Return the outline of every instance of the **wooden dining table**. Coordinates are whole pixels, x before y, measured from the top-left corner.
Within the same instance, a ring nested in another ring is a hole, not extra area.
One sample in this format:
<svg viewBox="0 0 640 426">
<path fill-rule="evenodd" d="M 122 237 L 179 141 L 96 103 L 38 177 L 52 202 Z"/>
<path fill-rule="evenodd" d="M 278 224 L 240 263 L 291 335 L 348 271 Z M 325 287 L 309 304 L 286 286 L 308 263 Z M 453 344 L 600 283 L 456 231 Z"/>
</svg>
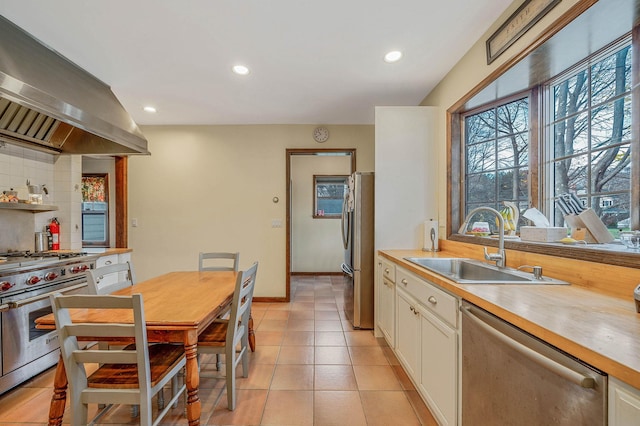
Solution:
<svg viewBox="0 0 640 426">
<path fill-rule="evenodd" d="M 122 295 L 141 294 L 143 298 L 148 338 L 149 342 L 183 343 L 186 356 L 186 368 L 185 377 L 187 397 L 187 418 L 190 425 L 200 425 L 201 403 L 198 395 L 199 377 L 197 358 L 197 349 L 198 335 L 212 323 L 231 303 L 238 272 L 228 271 L 187 271 L 168 273 L 117 291 L 112 294 Z M 49 425 L 61 425 L 66 401 L 67 378 L 62 358 L 59 359 L 54 380 L 54 391 L 51 402 L 49 416 Z M 93 311 L 90 316 L 86 310 L 77 310 L 72 313 L 72 321 L 77 322 L 133 322 L 132 317 L 121 317 L 115 318 L 107 311 Z M 37 328 L 46 329 L 55 328 L 53 313 L 35 320 Z M 252 324 L 249 324 L 250 335 L 253 339 Z"/>
</svg>

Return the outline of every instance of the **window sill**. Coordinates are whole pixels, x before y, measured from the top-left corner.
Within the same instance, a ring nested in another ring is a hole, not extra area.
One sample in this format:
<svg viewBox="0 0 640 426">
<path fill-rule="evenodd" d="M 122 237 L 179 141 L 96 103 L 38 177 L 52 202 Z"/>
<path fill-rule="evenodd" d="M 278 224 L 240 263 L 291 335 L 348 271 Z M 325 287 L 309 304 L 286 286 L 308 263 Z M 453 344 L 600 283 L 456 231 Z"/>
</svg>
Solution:
<svg viewBox="0 0 640 426">
<path fill-rule="evenodd" d="M 614 243 L 608 244 L 570 245 L 566 245 L 559 243 L 549 243 L 514 241 L 505 240 L 504 245 L 506 249 L 547 255 L 619 266 L 637 268 L 640 261 L 640 252 L 635 252 L 626 248 L 623 245 Z M 449 240 L 486 246 L 498 247 L 498 238 L 492 238 L 468 236 L 456 234 L 453 234 L 448 237 Z"/>
</svg>

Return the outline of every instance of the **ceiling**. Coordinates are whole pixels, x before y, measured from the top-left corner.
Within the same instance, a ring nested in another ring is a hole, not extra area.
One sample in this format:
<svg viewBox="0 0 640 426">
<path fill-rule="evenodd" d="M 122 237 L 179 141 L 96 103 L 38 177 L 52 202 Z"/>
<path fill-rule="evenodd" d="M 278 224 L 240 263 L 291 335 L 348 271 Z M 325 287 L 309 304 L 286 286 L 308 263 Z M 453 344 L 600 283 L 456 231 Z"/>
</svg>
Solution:
<svg viewBox="0 0 640 426">
<path fill-rule="evenodd" d="M 1 0 L 0 14 L 109 85 L 120 101 L 139 125 L 198 124 L 373 124 L 375 105 L 418 105 L 423 99 L 510 4 L 513 0 L 326 0 L 322 1 L 300 0 L 184 0 Z M 382 56 L 390 50 L 402 50 L 405 56 L 397 63 L 385 63 Z M 230 71 L 238 62 L 251 68 L 248 76 L 237 76 Z M 158 111 L 152 115 L 142 110 L 148 104 Z"/>
</svg>

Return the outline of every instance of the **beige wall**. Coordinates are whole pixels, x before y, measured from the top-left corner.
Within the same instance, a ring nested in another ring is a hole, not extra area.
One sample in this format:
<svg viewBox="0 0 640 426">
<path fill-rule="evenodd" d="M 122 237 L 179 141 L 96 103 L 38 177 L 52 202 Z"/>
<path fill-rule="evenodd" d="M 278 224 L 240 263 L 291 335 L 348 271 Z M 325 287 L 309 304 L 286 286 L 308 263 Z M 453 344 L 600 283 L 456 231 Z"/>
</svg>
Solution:
<svg viewBox="0 0 640 426">
<path fill-rule="evenodd" d="M 323 219 L 313 217 L 314 194 L 313 175 L 349 175 L 351 167 L 351 156 L 326 156 L 294 155 L 291 159 L 292 202 L 291 223 L 291 272 L 341 272 L 340 264 L 345 260 L 341 234 L 341 218 Z"/>
<path fill-rule="evenodd" d="M 438 106 L 446 110 L 472 90 L 500 66 L 530 45 L 540 34 L 573 6 L 580 2 L 580 0 L 564 0 L 555 7 L 508 49 L 488 66 L 486 59 L 486 41 L 523 2 L 516 0 L 473 46 L 428 95 L 420 104 L 426 106 Z M 447 217 L 446 213 L 447 191 L 447 183 L 446 168 L 442 167 L 438 176 L 438 215 L 441 237 L 446 236 L 446 229 Z M 446 165 L 447 158 L 446 147 L 446 121 L 442 120 L 437 128 L 438 152 L 439 164 Z"/>
<path fill-rule="evenodd" d="M 256 291 L 258 297 L 284 297 L 286 273 L 285 246 L 286 148 L 356 148 L 357 169 L 372 170 L 374 163 L 374 126 L 328 126 L 332 137 L 320 146 L 312 140 L 313 125 L 261 125 L 231 126 L 147 126 L 142 129 L 149 142 L 150 156 L 132 156 L 129 160 L 129 245 L 132 250 L 138 279 L 142 280 L 173 270 L 196 270 L 198 251 L 240 251 L 240 268 L 246 268 L 255 260 L 260 262 Z M 272 220 L 282 220 L 283 228 L 271 228 Z M 138 227 L 130 226 L 133 219 L 137 219 Z M 273 197 L 280 198 L 277 204 L 272 201 Z"/>
</svg>

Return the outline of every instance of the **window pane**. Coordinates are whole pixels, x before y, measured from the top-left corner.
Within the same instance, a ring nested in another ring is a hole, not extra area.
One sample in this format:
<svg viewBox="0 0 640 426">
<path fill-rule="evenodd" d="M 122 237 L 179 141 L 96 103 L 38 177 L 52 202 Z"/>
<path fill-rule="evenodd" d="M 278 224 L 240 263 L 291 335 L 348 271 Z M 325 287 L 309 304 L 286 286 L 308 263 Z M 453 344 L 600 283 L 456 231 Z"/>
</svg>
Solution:
<svg viewBox="0 0 640 426">
<path fill-rule="evenodd" d="M 593 197 L 591 201 L 591 206 L 606 226 L 612 230 L 617 231 L 618 228 L 624 228 L 625 220 L 630 217 L 630 193 L 625 194 L 605 195 L 597 197 Z M 622 226 L 618 225 L 622 222 Z"/>
<path fill-rule="evenodd" d="M 578 153 L 587 151 L 588 147 L 588 133 L 587 131 L 589 122 L 588 117 L 588 113 L 583 113 L 557 123 L 553 126 L 554 132 L 554 157 L 556 158 L 571 155 Z"/>
<path fill-rule="evenodd" d="M 519 133 L 506 138 L 498 139 L 498 168 L 502 169 L 505 168 L 511 168 L 516 166 L 527 165 L 528 163 L 528 133 Z"/>
<path fill-rule="evenodd" d="M 496 198 L 495 189 L 495 177 L 494 173 L 483 173 L 485 174 L 469 175 L 466 184 L 467 190 L 467 203 L 490 202 L 495 202 Z"/>
<path fill-rule="evenodd" d="M 467 173 L 473 173 L 496 169 L 495 161 L 495 152 L 494 141 L 487 142 L 468 146 L 467 149 Z"/>
<path fill-rule="evenodd" d="M 586 191 L 587 183 L 587 171 L 588 155 L 583 155 L 555 162 L 555 195 L 568 192 Z"/>
<path fill-rule="evenodd" d="M 603 60 L 597 63 L 591 67 L 592 91 L 592 99 L 591 104 L 596 105 L 602 103 L 631 89 L 631 54 L 630 45 Z"/>
<path fill-rule="evenodd" d="M 603 146 L 627 141 L 631 139 L 631 96 L 627 96 L 610 103 L 604 104 L 599 107 L 594 109 L 592 113 L 591 133 L 592 139 L 592 149 L 596 149 Z"/>
<path fill-rule="evenodd" d="M 342 207 L 345 193 L 348 191 L 347 180 L 347 176 L 324 176 L 314 175 L 314 183 L 315 189 L 314 196 L 314 217 L 328 217 L 337 218 L 341 217 L 342 211 Z"/>
<path fill-rule="evenodd" d="M 497 107 L 498 125 L 498 133 L 505 135 L 528 131 L 528 99 L 525 98 Z"/>
<path fill-rule="evenodd" d="M 586 109 L 588 105 L 588 77 L 585 69 L 572 77 L 560 83 L 553 88 L 554 109 L 554 120 L 571 115 L 579 111 Z"/>
<path fill-rule="evenodd" d="M 465 118 L 465 131 L 467 144 L 472 144 L 486 140 L 491 139 L 495 137 L 495 114 L 493 109 Z"/>
<path fill-rule="evenodd" d="M 107 240 L 107 223 L 105 214 L 83 213 L 82 216 L 82 240 L 86 242 L 95 242 L 99 243 Z"/>
<path fill-rule="evenodd" d="M 510 201 L 515 202 L 519 200 L 527 200 L 528 190 L 528 171 L 525 167 L 521 169 L 512 169 L 498 172 L 498 201 Z"/>
<path fill-rule="evenodd" d="M 592 154 L 591 166 L 592 186 L 591 190 L 594 195 L 598 193 L 619 191 L 631 187 L 630 182 L 631 175 L 630 156 L 631 153 L 629 145 L 624 145 L 596 152 Z"/>
</svg>

